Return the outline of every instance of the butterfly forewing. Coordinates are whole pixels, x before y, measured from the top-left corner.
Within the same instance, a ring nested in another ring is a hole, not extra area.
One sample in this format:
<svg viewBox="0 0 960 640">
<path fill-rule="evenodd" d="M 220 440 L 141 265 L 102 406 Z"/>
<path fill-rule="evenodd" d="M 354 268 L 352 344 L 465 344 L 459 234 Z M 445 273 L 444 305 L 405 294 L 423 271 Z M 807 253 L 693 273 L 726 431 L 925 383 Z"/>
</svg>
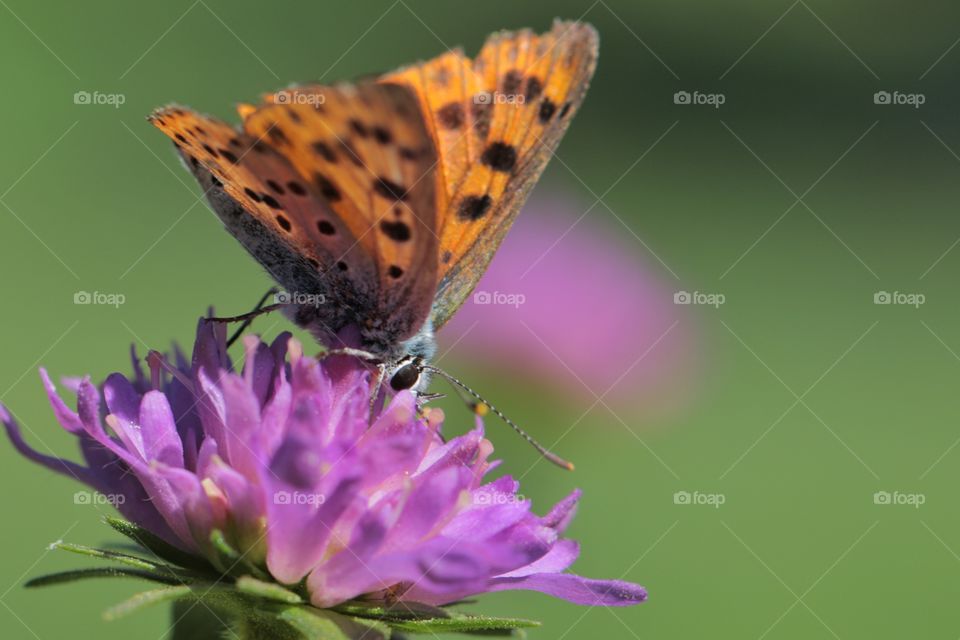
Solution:
<svg viewBox="0 0 960 640">
<path fill-rule="evenodd" d="M 473 63 L 458 52 L 450 52 L 431 61 L 388 74 L 380 81 L 405 83 L 415 89 L 435 135 L 449 205 L 442 211 L 440 250 L 440 280 L 433 311 L 434 326 L 439 328 L 450 318 L 476 285 L 581 103 L 596 64 L 598 37 L 592 26 L 571 22 L 557 22 L 549 33 L 537 36 L 528 30 L 493 34 Z"/>
</svg>

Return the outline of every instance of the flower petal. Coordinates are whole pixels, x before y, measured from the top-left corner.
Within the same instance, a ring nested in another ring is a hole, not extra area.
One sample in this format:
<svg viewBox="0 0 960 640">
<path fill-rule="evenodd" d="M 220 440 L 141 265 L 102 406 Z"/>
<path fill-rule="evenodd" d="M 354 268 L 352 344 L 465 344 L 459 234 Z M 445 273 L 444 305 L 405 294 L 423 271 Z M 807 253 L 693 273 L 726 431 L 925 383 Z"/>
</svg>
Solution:
<svg viewBox="0 0 960 640">
<path fill-rule="evenodd" d="M 596 580 L 565 573 L 542 573 L 519 578 L 498 578 L 493 580 L 488 591 L 497 591 L 518 589 L 539 591 L 577 604 L 593 606 L 630 606 L 646 601 L 647 593 L 645 588 L 637 584 L 616 580 Z"/>
</svg>

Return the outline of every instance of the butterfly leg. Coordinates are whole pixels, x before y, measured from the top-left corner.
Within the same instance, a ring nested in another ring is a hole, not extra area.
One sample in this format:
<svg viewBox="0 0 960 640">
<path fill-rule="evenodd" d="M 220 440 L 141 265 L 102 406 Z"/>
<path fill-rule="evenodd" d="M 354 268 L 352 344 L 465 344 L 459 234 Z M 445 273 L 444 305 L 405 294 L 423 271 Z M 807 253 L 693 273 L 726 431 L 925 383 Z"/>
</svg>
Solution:
<svg viewBox="0 0 960 640">
<path fill-rule="evenodd" d="M 418 407 L 421 407 L 427 403 L 431 401 L 438 400 L 446 397 L 448 395 L 444 393 L 430 393 L 428 394 L 418 394 L 417 401 Z"/>
<path fill-rule="evenodd" d="M 223 317 L 211 317 L 206 319 L 207 321 L 225 323 L 240 322 L 255 318 L 258 316 L 267 314 L 289 305 L 286 303 L 275 303 L 247 313 L 235 316 Z"/>
<path fill-rule="evenodd" d="M 365 350 L 348 347 L 332 349 L 327 350 L 317 356 L 318 359 L 323 359 L 327 357 L 342 355 L 351 356 L 367 361 L 377 362 L 379 358 L 373 354 Z"/>
<path fill-rule="evenodd" d="M 380 362 L 377 366 L 378 371 L 372 389 L 369 400 L 369 423 L 372 424 L 375 414 L 376 402 L 380 395 L 382 386 L 386 375 L 386 365 Z"/>
<path fill-rule="evenodd" d="M 242 323 L 228 340 L 226 344 L 229 349 L 252 323 L 256 316 L 254 315 L 244 319 Z M 278 289 L 272 286 L 260 299 L 250 313 L 259 315 L 267 300 L 278 293 Z"/>
</svg>

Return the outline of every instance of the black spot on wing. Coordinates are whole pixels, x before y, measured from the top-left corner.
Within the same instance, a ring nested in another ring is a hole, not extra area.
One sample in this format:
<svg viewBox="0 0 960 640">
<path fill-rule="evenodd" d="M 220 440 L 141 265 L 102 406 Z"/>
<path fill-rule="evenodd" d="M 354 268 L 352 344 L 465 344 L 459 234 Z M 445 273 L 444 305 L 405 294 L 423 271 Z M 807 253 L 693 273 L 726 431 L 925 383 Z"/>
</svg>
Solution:
<svg viewBox="0 0 960 640">
<path fill-rule="evenodd" d="M 492 198 L 485 194 L 481 196 L 471 195 L 463 198 L 458 209 L 458 218 L 464 221 L 474 221 L 483 217 L 489 209 L 492 203 Z"/>
<path fill-rule="evenodd" d="M 556 110 L 556 106 L 552 101 L 546 98 L 541 102 L 538 113 L 539 121 L 543 124 L 547 124 L 553 116 Z"/>
<path fill-rule="evenodd" d="M 325 197 L 331 202 L 341 201 L 342 195 L 336 184 L 331 180 L 322 174 L 316 173 L 314 176 L 314 182 L 324 197 Z"/>
<path fill-rule="evenodd" d="M 389 238 L 398 242 L 405 242 L 410 240 L 411 236 L 411 231 L 409 226 L 405 223 L 401 221 L 392 222 L 385 220 L 380 223 L 380 230 Z"/>
<path fill-rule="evenodd" d="M 318 231 L 323 235 L 331 236 L 336 234 L 336 230 L 334 226 L 331 222 L 325 220 L 319 220 L 317 224 Z"/>
<path fill-rule="evenodd" d="M 350 120 L 349 125 L 352 131 L 362 138 L 369 137 L 370 133 L 367 127 L 359 120 L 354 118 Z"/>
<path fill-rule="evenodd" d="M 505 172 L 510 172 L 514 168 L 517 158 L 517 154 L 514 147 L 503 142 L 498 141 L 490 144 L 484 151 L 481 157 L 481 162 L 496 171 Z"/>
<path fill-rule="evenodd" d="M 378 177 L 374 179 L 373 185 L 374 191 L 385 198 L 395 200 L 405 200 L 407 197 L 407 190 L 400 185 L 384 177 Z"/>
<path fill-rule="evenodd" d="M 516 94 L 522 83 L 523 79 L 522 74 L 516 70 L 509 70 L 504 76 L 502 87 L 503 93 L 512 95 Z"/>
<path fill-rule="evenodd" d="M 332 163 L 336 162 L 336 155 L 330 146 L 325 141 L 315 141 L 312 145 L 314 152 L 328 162 Z"/>
<path fill-rule="evenodd" d="M 462 103 L 455 101 L 447 104 L 440 108 L 437 112 L 438 121 L 442 127 L 452 130 L 461 128 L 464 124 L 465 118 L 464 108 Z"/>
<path fill-rule="evenodd" d="M 363 160 L 352 144 L 347 141 L 341 139 L 339 142 L 340 149 L 356 167 L 364 167 L 364 164 Z"/>
<path fill-rule="evenodd" d="M 530 76 L 527 80 L 525 93 L 524 95 L 526 103 L 529 103 L 538 98 L 542 94 L 543 88 L 542 82 L 536 76 Z"/>
<path fill-rule="evenodd" d="M 289 140 L 284 131 L 278 126 L 274 126 L 268 130 L 267 134 L 272 141 L 280 145 L 289 145 Z"/>
<path fill-rule="evenodd" d="M 389 130 L 381 126 L 375 126 L 372 131 L 375 140 L 382 145 L 389 145 L 393 140 L 393 135 Z"/>
<path fill-rule="evenodd" d="M 492 105 L 489 100 L 485 97 L 474 96 L 474 100 L 471 108 L 473 119 L 473 126 L 479 136 L 485 139 L 489 134 L 492 117 Z"/>
</svg>

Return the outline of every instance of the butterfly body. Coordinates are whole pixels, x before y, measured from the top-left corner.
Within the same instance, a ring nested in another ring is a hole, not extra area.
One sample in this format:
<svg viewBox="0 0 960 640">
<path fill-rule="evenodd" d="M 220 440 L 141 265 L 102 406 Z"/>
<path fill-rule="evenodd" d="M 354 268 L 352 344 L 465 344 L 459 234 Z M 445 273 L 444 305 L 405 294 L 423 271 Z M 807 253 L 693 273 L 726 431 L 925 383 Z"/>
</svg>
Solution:
<svg viewBox="0 0 960 640">
<path fill-rule="evenodd" d="M 175 105 L 156 111 L 150 120 L 172 140 L 226 228 L 287 292 L 286 315 L 330 348 L 348 347 L 368 354 L 397 386 L 409 382 L 418 392 L 426 388 L 427 375 L 412 376 L 410 365 L 428 363 L 436 352 L 435 334 L 461 305 L 478 282 L 582 100 L 596 63 L 597 34 L 589 25 L 558 21 L 550 32 L 538 36 L 527 30 L 493 34 L 474 61 L 456 50 L 364 83 L 298 87 L 271 94 L 261 106 L 241 105 L 242 129 Z"/>
</svg>

